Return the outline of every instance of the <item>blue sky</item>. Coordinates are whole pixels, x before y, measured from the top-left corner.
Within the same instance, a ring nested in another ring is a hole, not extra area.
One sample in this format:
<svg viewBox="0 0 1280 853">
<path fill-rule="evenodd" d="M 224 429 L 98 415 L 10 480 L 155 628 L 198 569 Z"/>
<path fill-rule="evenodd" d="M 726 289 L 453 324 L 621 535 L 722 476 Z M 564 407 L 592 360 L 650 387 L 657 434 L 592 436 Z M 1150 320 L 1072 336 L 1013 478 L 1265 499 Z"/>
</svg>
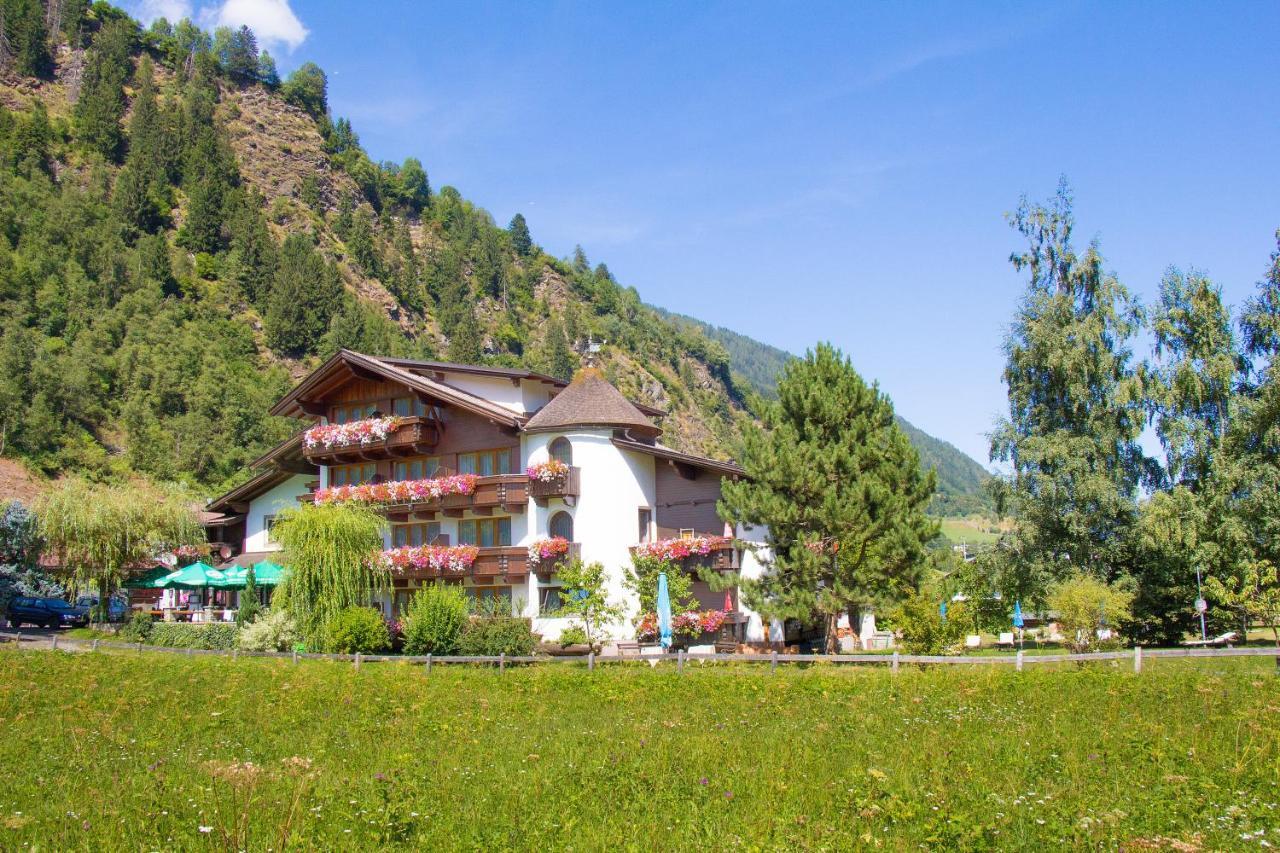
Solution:
<svg viewBox="0 0 1280 853">
<path fill-rule="evenodd" d="M 879 381 L 908 420 L 986 461 L 986 433 L 1004 407 L 1000 342 L 1023 286 L 1006 261 L 1020 243 L 1002 219 L 1024 193 L 1045 199 L 1065 173 L 1074 187 L 1081 240 L 1097 236 L 1114 272 L 1148 302 L 1168 264 L 1206 269 L 1235 304 L 1249 295 L 1264 269 L 1280 219 L 1280 112 L 1275 105 L 1280 4 L 1222 4 L 486 3 L 344 3 L 231 0 L 195 10 L 196 16 L 232 22 L 249 14 L 270 39 L 283 71 L 310 59 L 329 71 L 331 109 L 350 118 L 374 159 L 421 158 L 435 187 L 452 184 L 503 222 L 523 211 L 538 243 L 562 257 L 577 243 L 653 304 L 709 320 L 797 353 L 821 339 L 844 348 L 864 375 Z M 190 10 L 185 0 L 158 0 L 150 6 Z"/>
</svg>

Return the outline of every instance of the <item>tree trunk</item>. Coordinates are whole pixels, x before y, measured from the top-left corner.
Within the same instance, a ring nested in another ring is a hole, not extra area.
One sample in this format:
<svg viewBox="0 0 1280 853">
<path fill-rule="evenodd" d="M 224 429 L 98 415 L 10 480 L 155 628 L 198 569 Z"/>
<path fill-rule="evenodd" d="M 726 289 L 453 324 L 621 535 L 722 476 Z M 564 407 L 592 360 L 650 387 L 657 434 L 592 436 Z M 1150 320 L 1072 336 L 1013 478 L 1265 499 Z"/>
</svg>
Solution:
<svg viewBox="0 0 1280 853">
<path fill-rule="evenodd" d="M 825 635 L 824 650 L 826 654 L 835 654 L 839 651 L 838 630 L 839 613 L 829 613 L 824 615 L 825 621 Z"/>
</svg>

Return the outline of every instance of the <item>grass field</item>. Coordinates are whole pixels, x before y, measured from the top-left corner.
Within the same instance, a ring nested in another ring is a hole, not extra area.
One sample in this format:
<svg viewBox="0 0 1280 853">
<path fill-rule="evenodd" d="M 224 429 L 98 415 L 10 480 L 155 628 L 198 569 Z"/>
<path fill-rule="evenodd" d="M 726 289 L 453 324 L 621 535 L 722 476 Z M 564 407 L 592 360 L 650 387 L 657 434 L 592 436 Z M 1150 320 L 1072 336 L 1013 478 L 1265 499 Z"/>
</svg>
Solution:
<svg viewBox="0 0 1280 853">
<path fill-rule="evenodd" d="M 421 668 L 247 659 L 0 650 L 0 849 L 367 849 L 372 847 L 621 849 L 1097 849 L 1252 849 L 1280 841 L 1280 682 L 1271 659 L 1150 661 L 1142 674 L 1103 664 L 1012 670 L 963 667 L 901 672 L 821 666 L 778 671 L 736 665 L 668 670 L 562 665 L 523 669 Z"/>
<path fill-rule="evenodd" d="M 968 517 L 949 516 L 940 519 L 941 525 L 941 533 L 954 544 L 967 543 L 971 545 L 987 545 L 999 542 L 1000 534 L 991 530 L 997 523 L 976 516 Z"/>
</svg>

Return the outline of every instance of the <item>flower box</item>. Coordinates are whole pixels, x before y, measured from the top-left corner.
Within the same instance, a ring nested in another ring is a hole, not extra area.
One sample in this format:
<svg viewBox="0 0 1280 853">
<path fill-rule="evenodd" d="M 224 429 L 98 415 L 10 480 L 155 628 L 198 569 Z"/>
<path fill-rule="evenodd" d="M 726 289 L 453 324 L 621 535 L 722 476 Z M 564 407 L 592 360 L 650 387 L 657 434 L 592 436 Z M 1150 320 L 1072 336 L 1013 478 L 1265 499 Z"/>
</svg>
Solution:
<svg viewBox="0 0 1280 853">
<path fill-rule="evenodd" d="M 719 536 L 697 536 L 699 537 L 656 540 L 635 546 L 631 549 L 634 556 L 673 562 L 689 559 L 709 558 L 709 567 L 717 569 L 730 569 L 735 568 L 734 538 Z"/>
<path fill-rule="evenodd" d="M 404 504 L 425 503 L 453 496 L 468 496 L 475 493 L 478 477 L 471 474 L 460 474 L 426 479 L 363 484 L 352 486 L 337 486 L 317 490 L 314 499 L 317 504 L 349 501 L 385 504 Z"/>
<path fill-rule="evenodd" d="M 476 561 L 480 551 L 477 546 L 469 545 L 446 546 L 440 545 L 425 545 L 423 546 L 404 546 L 383 551 L 381 557 L 383 564 L 393 572 L 400 574 L 425 574 L 429 576 L 457 576 L 467 573 Z"/>
<path fill-rule="evenodd" d="M 401 424 L 401 418 L 392 416 L 365 419 L 339 424 L 317 425 L 307 430 L 303 436 L 304 450 L 321 450 L 356 445 L 366 445 L 383 441 Z"/>
</svg>

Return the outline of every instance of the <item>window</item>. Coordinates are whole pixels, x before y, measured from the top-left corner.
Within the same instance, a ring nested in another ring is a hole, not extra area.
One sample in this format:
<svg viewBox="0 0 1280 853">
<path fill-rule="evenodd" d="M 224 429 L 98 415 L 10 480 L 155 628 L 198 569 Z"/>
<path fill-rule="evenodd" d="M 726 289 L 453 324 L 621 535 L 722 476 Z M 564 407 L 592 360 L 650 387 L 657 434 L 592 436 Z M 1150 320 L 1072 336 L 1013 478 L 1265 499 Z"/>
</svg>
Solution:
<svg viewBox="0 0 1280 853">
<path fill-rule="evenodd" d="M 423 402 L 418 397 L 401 397 L 392 399 L 392 413 L 397 416 L 403 417 L 414 416 L 423 416 L 426 412 L 426 408 Z"/>
<path fill-rule="evenodd" d="M 551 443 L 549 447 L 549 453 L 552 458 L 562 462 L 566 465 L 572 466 L 573 462 L 572 455 L 572 447 L 570 442 L 564 437 L 557 437 Z"/>
<path fill-rule="evenodd" d="M 440 466 L 438 457 L 422 457 L 394 462 L 392 469 L 392 479 L 398 481 L 426 479 L 434 477 L 438 471 Z"/>
<path fill-rule="evenodd" d="M 277 544 L 275 539 L 273 530 L 276 522 L 276 515 L 266 515 L 264 518 L 264 529 L 266 532 L 266 540 L 268 544 Z"/>
<path fill-rule="evenodd" d="M 679 530 L 679 539 L 684 540 L 693 540 L 696 536 L 696 531 L 691 528 L 683 528 Z"/>
<path fill-rule="evenodd" d="M 365 419 L 371 417 L 377 409 L 376 404 L 368 403 L 366 404 L 335 406 L 333 412 L 332 422 L 338 424 Z"/>
<path fill-rule="evenodd" d="M 549 616 L 558 612 L 562 605 L 562 587 L 545 587 L 540 589 L 539 615 L 545 616 Z"/>
<path fill-rule="evenodd" d="M 357 485 L 372 481 L 376 475 L 376 464 L 371 463 L 348 465 L 330 466 L 329 473 L 329 486 Z"/>
<path fill-rule="evenodd" d="M 393 524 L 391 530 L 393 547 L 430 545 L 441 533 L 440 524 L 435 522 L 427 523 Z"/>
<path fill-rule="evenodd" d="M 641 507 L 638 511 L 638 543 L 646 543 L 650 541 L 650 533 L 652 517 L 652 510 L 647 507 Z"/>
<path fill-rule="evenodd" d="M 458 526 L 458 544 L 476 545 L 482 547 L 511 546 L 511 520 L 508 516 L 499 518 L 471 519 L 459 521 Z"/>
<path fill-rule="evenodd" d="M 571 542 L 574 540 L 573 518 L 568 512 L 562 511 L 558 511 L 550 518 L 549 530 L 551 537 L 561 537 Z"/>
<path fill-rule="evenodd" d="M 458 472 L 462 474 L 473 474 L 484 476 L 510 473 L 510 450 L 503 448 L 498 449 L 459 454 L 458 459 Z"/>
<path fill-rule="evenodd" d="M 465 592 L 469 599 L 473 612 L 510 615 L 512 600 L 512 591 L 510 586 L 494 586 L 490 587 L 465 587 Z"/>
</svg>

